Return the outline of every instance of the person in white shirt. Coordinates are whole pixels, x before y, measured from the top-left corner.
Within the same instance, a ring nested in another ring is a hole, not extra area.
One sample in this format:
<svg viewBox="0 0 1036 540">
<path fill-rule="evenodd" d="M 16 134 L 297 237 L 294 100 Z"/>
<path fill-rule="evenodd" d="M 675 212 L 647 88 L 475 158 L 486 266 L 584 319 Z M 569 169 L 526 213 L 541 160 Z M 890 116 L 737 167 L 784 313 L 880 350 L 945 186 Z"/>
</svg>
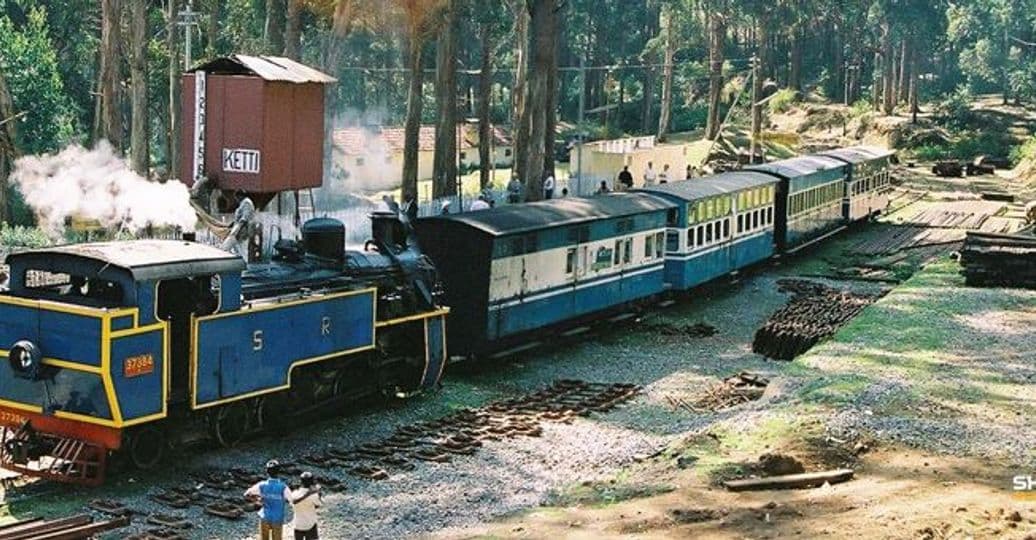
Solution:
<svg viewBox="0 0 1036 540">
<path fill-rule="evenodd" d="M 555 180 L 553 174 L 546 172 L 546 177 L 543 183 L 544 200 L 549 200 L 553 198 L 554 191 L 555 187 Z"/>
<path fill-rule="evenodd" d="M 649 186 L 654 185 L 657 177 L 657 173 L 653 170 L 653 162 L 649 162 L 646 170 L 643 176 L 644 178 L 644 185 Z"/>
<path fill-rule="evenodd" d="M 486 201 L 484 196 L 480 196 L 478 199 L 473 202 L 470 206 L 470 211 L 476 211 L 487 210 L 491 208 L 488 202 Z"/>
<path fill-rule="evenodd" d="M 670 167 L 669 164 L 665 164 L 662 171 L 658 177 L 660 184 L 664 184 L 668 183 L 669 179 L 669 171 Z"/>
<path fill-rule="evenodd" d="M 322 504 L 320 493 L 320 488 L 311 472 L 303 472 L 301 476 L 302 487 L 291 492 L 294 514 L 293 527 L 295 540 L 319 540 L 317 510 Z"/>
</svg>

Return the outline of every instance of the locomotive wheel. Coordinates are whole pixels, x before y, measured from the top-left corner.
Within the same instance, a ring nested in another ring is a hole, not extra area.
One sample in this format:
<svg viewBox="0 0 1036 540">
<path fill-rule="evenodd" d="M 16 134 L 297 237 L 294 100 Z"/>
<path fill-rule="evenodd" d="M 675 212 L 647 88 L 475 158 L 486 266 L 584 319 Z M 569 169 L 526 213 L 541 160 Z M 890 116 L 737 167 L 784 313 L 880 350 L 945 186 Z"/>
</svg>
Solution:
<svg viewBox="0 0 1036 540">
<path fill-rule="evenodd" d="M 166 439 L 163 431 L 154 426 L 148 425 L 133 431 L 129 436 L 126 452 L 130 462 L 137 470 L 149 470 L 159 465 L 165 456 L 166 446 Z"/>
<path fill-rule="evenodd" d="M 293 393 L 289 390 L 268 395 L 262 398 L 257 408 L 257 420 L 260 428 L 266 430 L 279 430 L 283 428 L 287 428 L 291 423 L 293 419 L 292 411 L 296 410 L 299 404 Z"/>
<path fill-rule="evenodd" d="M 251 409 L 242 402 L 236 402 L 220 408 L 215 412 L 212 418 L 212 424 L 213 436 L 220 445 L 228 448 L 240 443 L 248 432 L 251 418 Z"/>
</svg>

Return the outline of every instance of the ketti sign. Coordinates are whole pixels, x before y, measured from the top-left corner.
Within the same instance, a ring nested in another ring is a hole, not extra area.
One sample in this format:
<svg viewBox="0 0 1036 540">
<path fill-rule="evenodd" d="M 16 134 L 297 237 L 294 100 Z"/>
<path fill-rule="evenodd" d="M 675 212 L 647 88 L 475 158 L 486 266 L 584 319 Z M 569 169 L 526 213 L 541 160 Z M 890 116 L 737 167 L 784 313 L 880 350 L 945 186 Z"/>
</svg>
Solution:
<svg viewBox="0 0 1036 540">
<path fill-rule="evenodd" d="M 222 149 L 222 155 L 223 171 L 228 172 L 232 172 L 254 174 L 259 174 L 261 157 L 260 151 L 248 149 Z"/>
</svg>

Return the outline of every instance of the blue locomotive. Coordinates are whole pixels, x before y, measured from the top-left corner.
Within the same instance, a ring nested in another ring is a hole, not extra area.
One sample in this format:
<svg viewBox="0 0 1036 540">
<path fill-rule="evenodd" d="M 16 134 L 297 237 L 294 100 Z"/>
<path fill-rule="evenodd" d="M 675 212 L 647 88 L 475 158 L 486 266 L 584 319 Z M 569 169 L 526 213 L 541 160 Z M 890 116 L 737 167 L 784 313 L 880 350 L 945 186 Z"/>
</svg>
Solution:
<svg viewBox="0 0 1036 540">
<path fill-rule="evenodd" d="M 0 425 L 5 427 L 0 457 L 4 467 L 58 480 L 92 484 L 103 482 L 106 458 L 115 450 L 143 469 L 157 464 L 167 446 L 206 434 L 229 447 L 253 429 L 288 423 L 297 413 L 379 390 L 405 395 L 436 387 L 442 375 L 446 355 L 445 318 L 434 268 L 416 249 L 405 224 L 393 214 L 372 215 L 374 236 L 362 252 L 345 251 L 345 226 L 332 219 L 315 219 L 302 226 L 302 241 L 279 241 L 274 261 L 248 266 L 238 257 L 215 248 L 191 242 L 145 240 L 65 246 L 10 255 L 10 290 L 0 296 L 0 356 L 7 357 L 7 371 L 0 379 Z"/>
<path fill-rule="evenodd" d="M 445 302 L 451 309 L 450 353 L 460 358 L 502 357 L 535 345 L 546 334 L 567 328 L 668 291 L 684 291 L 781 253 L 791 253 L 882 211 L 887 205 L 892 152 L 870 147 L 855 147 L 749 167 L 740 171 L 589 198 L 565 198 L 475 212 L 419 219 L 416 227 L 423 249 L 435 261 L 445 288 Z"/>
</svg>

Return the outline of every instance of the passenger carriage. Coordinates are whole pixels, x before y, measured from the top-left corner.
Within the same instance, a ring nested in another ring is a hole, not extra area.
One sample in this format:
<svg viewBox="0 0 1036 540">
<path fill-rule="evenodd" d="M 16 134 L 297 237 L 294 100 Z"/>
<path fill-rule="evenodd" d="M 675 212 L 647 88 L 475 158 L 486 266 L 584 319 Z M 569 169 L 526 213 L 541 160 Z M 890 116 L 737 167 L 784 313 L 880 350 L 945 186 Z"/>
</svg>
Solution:
<svg viewBox="0 0 1036 540">
<path fill-rule="evenodd" d="M 849 164 L 849 171 L 843 203 L 843 215 L 850 222 L 860 221 L 871 217 L 883 211 L 889 205 L 890 181 L 889 165 L 894 152 L 876 147 L 860 146 L 823 152 L 819 155 L 835 159 Z"/>
<path fill-rule="evenodd" d="M 640 189 L 675 203 L 677 207 L 670 211 L 667 219 L 665 277 L 668 286 L 678 290 L 686 290 L 757 262 L 773 255 L 776 188 L 779 180 L 773 176 L 758 172 L 741 171 L 721 174 L 703 179 L 669 183 Z"/>
<path fill-rule="evenodd" d="M 464 331 L 451 333 L 450 350 L 453 355 L 477 356 L 518 344 L 531 332 L 575 320 L 661 293 L 664 289 L 663 277 L 666 219 L 675 204 L 649 194 L 625 193 L 585 198 L 566 198 L 418 220 L 417 229 L 422 250 L 434 260 L 446 287 L 446 304 L 451 306 L 450 325 Z"/>
<path fill-rule="evenodd" d="M 782 252 L 791 252 L 835 233 L 846 225 L 842 206 L 849 167 L 847 163 L 826 156 L 805 156 L 749 167 L 745 170 L 767 173 L 781 180 L 777 187 L 775 233 L 778 250 Z"/>
</svg>

